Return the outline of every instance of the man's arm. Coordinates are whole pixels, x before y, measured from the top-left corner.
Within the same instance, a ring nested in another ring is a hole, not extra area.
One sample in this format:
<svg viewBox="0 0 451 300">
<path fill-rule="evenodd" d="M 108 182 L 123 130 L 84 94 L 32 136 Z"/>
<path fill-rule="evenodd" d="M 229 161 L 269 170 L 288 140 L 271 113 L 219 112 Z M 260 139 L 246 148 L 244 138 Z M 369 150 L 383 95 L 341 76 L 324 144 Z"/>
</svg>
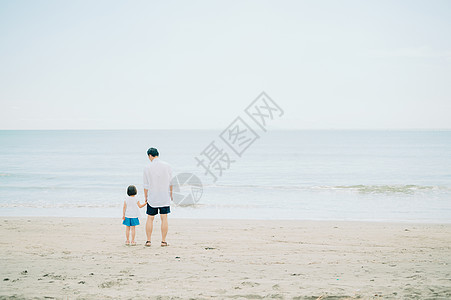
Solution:
<svg viewBox="0 0 451 300">
<path fill-rule="evenodd" d="M 149 181 L 149 179 L 147 175 L 146 169 L 144 169 L 143 174 L 143 184 L 145 200 L 147 203 L 148 197 L 148 190 L 150 186 Z"/>
<path fill-rule="evenodd" d="M 170 183 L 169 189 L 170 187 L 170 197 L 173 202 L 173 196 L 172 191 L 173 193 L 172 177 L 172 169 L 169 165 L 168 169 L 169 183 L 170 181 L 169 185 Z"/>
</svg>

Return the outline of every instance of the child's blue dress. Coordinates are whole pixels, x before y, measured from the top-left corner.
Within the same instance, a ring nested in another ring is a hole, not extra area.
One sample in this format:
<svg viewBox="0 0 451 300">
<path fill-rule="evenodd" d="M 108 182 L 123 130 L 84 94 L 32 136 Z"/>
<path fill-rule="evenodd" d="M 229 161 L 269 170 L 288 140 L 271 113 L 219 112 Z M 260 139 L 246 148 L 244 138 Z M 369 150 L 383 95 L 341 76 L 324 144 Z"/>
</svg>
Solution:
<svg viewBox="0 0 451 300">
<path fill-rule="evenodd" d="M 139 218 L 128 218 L 126 216 L 123 222 L 123 225 L 130 226 L 136 226 L 140 224 L 139 222 Z"/>
</svg>

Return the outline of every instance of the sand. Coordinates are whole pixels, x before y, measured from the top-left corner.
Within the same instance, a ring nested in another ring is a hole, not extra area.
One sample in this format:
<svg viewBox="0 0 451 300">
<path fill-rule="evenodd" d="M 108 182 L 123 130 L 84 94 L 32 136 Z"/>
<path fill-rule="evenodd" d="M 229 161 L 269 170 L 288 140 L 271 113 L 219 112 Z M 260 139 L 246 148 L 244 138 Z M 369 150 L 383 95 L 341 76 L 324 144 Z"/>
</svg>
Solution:
<svg viewBox="0 0 451 300">
<path fill-rule="evenodd" d="M 355 299 L 451 299 L 451 224 L 426 224 L 302 221 L 201 220 L 170 219 L 169 247 L 160 247 L 159 220 L 156 224 L 151 247 L 144 247 L 145 237 L 144 218 L 137 230 L 137 247 L 124 246 L 124 228 L 120 219 L 98 218 L 83 218 L 1 217 L 0 224 L 1 289 L 0 297 L 60 299 L 84 298 L 89 299 L 127 299 L 131 298 L 170 299 L 206 299 L 210 298 L 227 299 Z"/>
</svg>

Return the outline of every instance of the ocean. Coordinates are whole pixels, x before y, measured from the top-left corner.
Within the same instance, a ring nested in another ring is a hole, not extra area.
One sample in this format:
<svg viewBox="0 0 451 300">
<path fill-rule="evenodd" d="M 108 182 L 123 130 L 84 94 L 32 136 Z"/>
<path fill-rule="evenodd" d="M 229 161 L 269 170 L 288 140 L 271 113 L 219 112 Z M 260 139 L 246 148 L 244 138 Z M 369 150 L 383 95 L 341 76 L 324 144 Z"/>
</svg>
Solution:
<svg viewBox="0 0 451 300">
<path fill-rule="evenodd" d="M 202 183 L 201 197 L 195 205 L 172 205 L 171 217 L 182 218 L 263 219 L 324 220 L 344 220 L 443 223 L 451 223 L 451 131 L 329 130 L 270 131 L 258 133 L 259 137 L 238 155 L 220 138 L 221 130 L 104 130 L 8 131 L 4 130 L 0 132 L 0 216 L 121 217 L 127 185 L 136 184 L 142 199 L 142 173 L 144 165 L 149 162 L 145 151 L 150 147 L 157 147 L 161 158 L 172 166 L 174 176 L 183 173 L 195 174 Z M 218 168 L 205 169 L 198 160 L 214 157 L 213 144 L 216 148 Z M 181 193 L 190 192 L 190 186 L 183 186 Z"/>
</svg>

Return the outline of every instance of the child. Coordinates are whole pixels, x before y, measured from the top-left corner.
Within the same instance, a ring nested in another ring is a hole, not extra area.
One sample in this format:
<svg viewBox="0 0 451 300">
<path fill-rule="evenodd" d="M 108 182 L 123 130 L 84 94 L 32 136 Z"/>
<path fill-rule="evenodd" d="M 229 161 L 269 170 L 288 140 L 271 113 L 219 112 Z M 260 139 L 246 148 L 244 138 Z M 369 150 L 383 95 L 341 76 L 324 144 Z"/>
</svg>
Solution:
<svg viewBox="0 0 451 300">
<path fill-rule="evenodd" d="M 136 245 L 135 238 L 135 226 L 139 224 L 139 219 L 140 213 L 138 209 L 144 207 L 147 203 L 147 201 L 141 205 L 139 201 L 135 198 L 137 191 L 136 186 L 130 185 L 127 189 L 127 193 L 128 197 L 125 198 L 123 209 L 123 218 L 122 216 L 123 223 L 126 227 L 126 240 L 125 244 L 134 246 Z M 132 238 L 130 243 L 129 237 L 130 231 L 131 227 Z"/>
</svg>

